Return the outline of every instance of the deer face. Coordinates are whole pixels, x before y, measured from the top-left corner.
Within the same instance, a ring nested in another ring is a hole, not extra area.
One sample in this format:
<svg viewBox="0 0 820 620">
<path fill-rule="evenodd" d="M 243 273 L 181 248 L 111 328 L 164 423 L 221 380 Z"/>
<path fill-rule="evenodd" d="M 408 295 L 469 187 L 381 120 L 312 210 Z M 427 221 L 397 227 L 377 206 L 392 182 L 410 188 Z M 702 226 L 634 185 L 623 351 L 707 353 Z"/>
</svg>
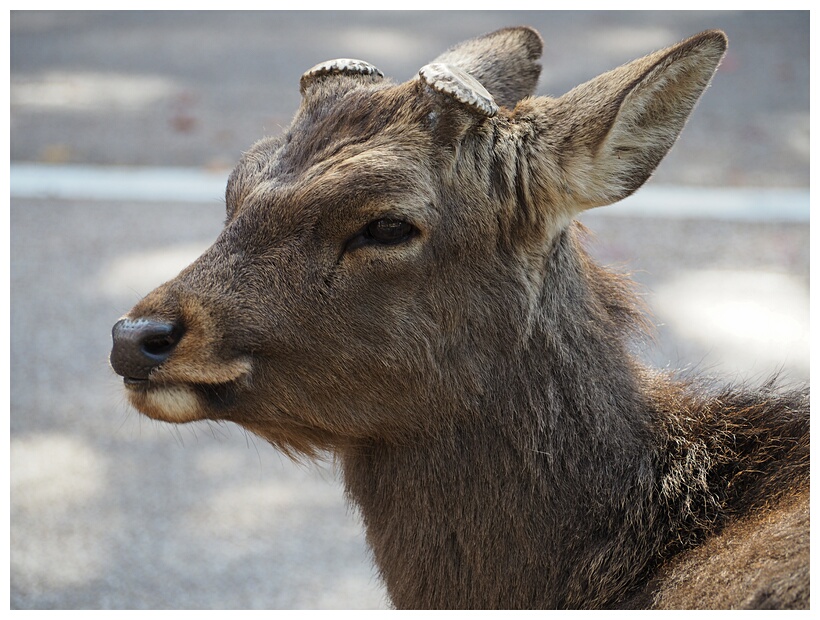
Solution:
<svg viewBox="0 0 820 620">
<path fill-rule="evenodd" d="M 437 392 L 445 390 L 441 360 L 452 353 L 459 321 L 467 320 L 466 302 L 458 300 L 459 282 L 448 283 L 472 249 L 473 261 L 487 240 L 469 236 L 483 234 L 468 212 L 444 215 L 455 189 L 444 184 L 440 167 L 453 168 L 454 150 L 441 154 L 439 128 L 450 121 L 437 111 L 421 83 L 393 86 L 343 76 L 320 98 L 309 92 L 292 128 L 281 138 L 259 142 L 242 158 L 230 178 L 226 194 L 227 214 L 224 230 L 211 248 L 180 275 L 149 294 L 115 327 L 112 365 L 124 376 L 128 395 L 135 407 L 151 417 L 179 423 L 204 418 L 235 420 L 286 445 L 303 445 L 306 435 L 313 445 L 324 446 L 373 434 L 401 434 L 422 424 L 418 411 L 436 409 Z M 458 252 L 459 236 L 470 239 Z"/>
<path fill-rule="evenodd" d="M 716 35 L 706 38 L 700 55 L 715 59 L 706 70 L 673 47 L 560 99 L 528 99 L 538 78 L 541 40 L 532 29 L 509 29 L 470 41 L 445 53 L 412 81 L 394 86 L 367 62 L 345 60 L 319 64 L 301 78 L 302 105 L 284 137 L 262 140 L 243 156 L 228 181 L 226 226 L 214 244 L 178 277 L 154 290 L 114 326 L 111 365 L 123 378 L 131 403 L 146 415 L 173 423 L 214 418 L 235 421 L 285 449 L 308 453 L 373 438 L 398 441 L 451 422 L 447 412 L 473 409 L 490 388 L 494 372 L 526 338 L 537 312 L 549 251 L 578 210 L 615 200 L 639 187 L 669 147 L 723 52 Z M 676 114 L 658 130 L 658 91 Z M 646 125 L 645 149 L 633 127 Z"/>
</svg>

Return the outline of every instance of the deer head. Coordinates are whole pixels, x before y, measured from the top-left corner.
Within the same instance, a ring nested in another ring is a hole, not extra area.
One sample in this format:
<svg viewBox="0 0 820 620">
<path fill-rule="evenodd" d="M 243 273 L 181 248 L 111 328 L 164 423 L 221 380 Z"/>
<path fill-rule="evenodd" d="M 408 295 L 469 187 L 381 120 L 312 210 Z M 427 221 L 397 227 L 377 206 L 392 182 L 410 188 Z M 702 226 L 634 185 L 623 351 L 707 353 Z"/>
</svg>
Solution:
<svg viewBox="0 0 820 620">
<path fill-rule="evenodd" d="M 492 398 L 500 367 L 516 363 L 516 353 L 544 335 L 545 306 L 561 303 L 571 317 L 573 289 L 544 291 L 545 273 L 556 269 L 555 248 L 571 242 L 566 234 L 576 213 L 615 202 L 639 189 L 671 147 L 725 52 L 726 36 L 717 31 L 706 32 L 593 79 L 559 98 L 532 97 L 540 70 L 541 38 L 529 28 L 510 28 L 469 41 L 446 52 L 406 83 L 394 84 L 367 62 L 345 59 L 321 63 L 301 76 L 302 105 L 284 135 L 261 140 L 243 155 L 227 182 L 225 230 L 202 256 L 173 279 L 150 293 L 114 326 L 111 365 L 123 378 L 131 403 L 149 417 L 176 423 L 213 419 L 235 421 L 287 451 L 307 453 L 375 440 L 399 442 L 432 433 Z"/>
</svg>

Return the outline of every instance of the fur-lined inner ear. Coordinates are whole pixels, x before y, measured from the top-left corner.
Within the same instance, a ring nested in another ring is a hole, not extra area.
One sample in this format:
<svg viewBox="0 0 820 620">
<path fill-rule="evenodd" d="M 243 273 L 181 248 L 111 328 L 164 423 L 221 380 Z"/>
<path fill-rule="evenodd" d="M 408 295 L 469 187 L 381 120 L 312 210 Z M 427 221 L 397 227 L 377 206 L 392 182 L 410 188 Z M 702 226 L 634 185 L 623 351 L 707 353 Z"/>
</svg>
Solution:
<svg viewBox="0 0 820 620">
<path fill-rule="evenodd" d="M 300 91 L 303 96 L 310 85 L 319 79 L 329 76 L 345 75 L 352 76 L 359 75 L 372 78 L 376 81 L 385 77 L 381 71 L 371 64 L 361 60 L 345 58 L 331 60 L 325 61 L 316 65 L 307 71 L 301 76 L 300 83 Z"/>
<path fill-rule="evenodd" d="M 433 63 L 420 68 L 419 77 L 433 90 L 449 97 L 457 102 L 482 115 L 488 117 L 495 116 L 498 111 L 498 106 L 489 92 L 473 77 L 457 67 L 441 63 Z"/>
<path fill-rule="evenodd" d="M 626 64 L 580 85 L 558 99 L 542 97 L 521 101 L 515 110 L 515 119 L 527 119 L 537 140 L 532 140 L 527 158 L 534 202 L 551 205 L 569 218 L 586 209 L 611 204 L 630 195 L 646 181 L 675 142 L 700 97 L 709 84 L 726 50 L 727 42 L 725 34 L 719 31 L 707 31 L 672 46 Z"/>
</svg>

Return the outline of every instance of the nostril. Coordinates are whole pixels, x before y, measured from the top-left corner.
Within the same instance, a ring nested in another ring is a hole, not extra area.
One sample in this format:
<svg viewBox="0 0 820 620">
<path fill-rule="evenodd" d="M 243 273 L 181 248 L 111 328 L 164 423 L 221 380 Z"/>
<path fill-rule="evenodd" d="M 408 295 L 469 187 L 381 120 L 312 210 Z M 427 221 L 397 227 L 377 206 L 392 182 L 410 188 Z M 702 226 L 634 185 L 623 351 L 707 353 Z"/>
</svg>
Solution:
<svg viewBox="0 0 820 620">
<path fill-rule="evenodd" d="M 151 371 L 168 359 L 182 336 L 182 330 L 177 324 L 147 319 L 122 319 L 115 324 L 112 330 L 113 345 L 110 358 L 111 367 L 119 374 L 127 379 L 147 379 Z"/>
<path fill-rule="evenodd" d="M 179 330 L 172 328 L 169 332 L 160 334 L 147 336 L 142 345 L 144 352 L 155 357 L 167 356 L 175 347 L 179 340 Z"/>
</svg>

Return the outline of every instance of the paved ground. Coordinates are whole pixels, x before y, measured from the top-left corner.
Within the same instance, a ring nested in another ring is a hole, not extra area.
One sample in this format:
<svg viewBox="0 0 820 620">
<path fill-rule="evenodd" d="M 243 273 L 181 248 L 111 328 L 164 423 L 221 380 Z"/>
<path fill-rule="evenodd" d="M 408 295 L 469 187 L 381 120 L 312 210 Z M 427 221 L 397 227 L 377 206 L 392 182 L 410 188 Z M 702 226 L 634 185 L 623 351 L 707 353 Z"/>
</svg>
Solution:
<svg viewBox="0 0 820 620">
<path fill-rule="evenodd" d="M 11 199 L 11 493 L 10 580 L 12 608 L 364 608 L 386 606 L 354 512 L 345 505 L 331 465 L 295 466 L 268 446 L 230 425 L 193 425 L 177 428 L 148 421 L 126 407 L 119 383 L 107 366 L 111 323 L 157 283 L 170 276 L 216 236 L 223 216 L 221 205 L 111 201 Z M 363 14 L 81 13 L 11 14 L 11 157 L 14 162 L 150 165 L 224 168 L 255 139 L 286 124 L 298 101 L 298 75 L 320 60 L 348 55 L 367 59 L 401 80 L 452 43 L 507 24 L 528 23 L 538 27 L 548 44 L 540 91 L 556 94 L 624 61 L 709 27 L 723 27 L 730 36 L 730 54 L 681 141 L 652 180 L 656 184 L 808 188 L 809 66 L 808 13 L 457 13 Z M 658 345 L 648 355 L 656 364 L 699 368 L 757 381 L 779 368 L 792 380 L 808 380 L 808 224 L 616 217 L 593 213 L 583 218 L 593 232 L 595 252 L 607 263 L 626 263 L 645 287 L 659 326 Z"/>
</svg>

